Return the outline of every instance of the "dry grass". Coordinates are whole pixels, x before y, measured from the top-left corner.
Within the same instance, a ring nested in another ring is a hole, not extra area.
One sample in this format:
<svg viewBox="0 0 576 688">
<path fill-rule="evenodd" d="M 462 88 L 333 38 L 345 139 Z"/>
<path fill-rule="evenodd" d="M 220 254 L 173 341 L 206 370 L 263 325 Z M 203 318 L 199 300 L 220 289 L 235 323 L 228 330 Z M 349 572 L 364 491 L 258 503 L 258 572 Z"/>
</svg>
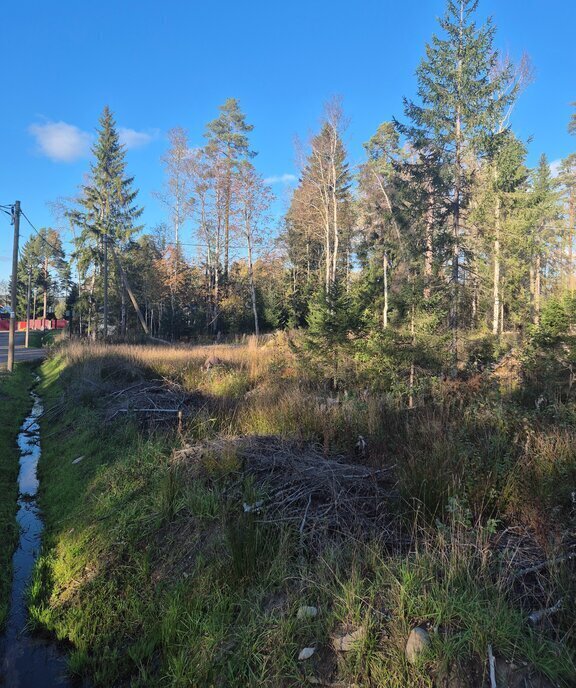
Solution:
<svg viewBox="0 0 576 688">
<path fill-rule="evenodd" d="M 116 685 L 119 674 L 138 676 L 141 685 L 301 686 L 308 675 L 370 686 L 446 686 L 457 671 L 461 685 L 482 685 L 486 677 L 486 646 L 490 642 L 498 659 L 528 662 L 524 670 L 547 675 L 564 687 L 573 668 L 575 630 L 572 615 L 576 558 L 565 558 L 573 549 L 573 507 L 568 487 L 573 482 L 575 430 L 503 398 L 488 376 L 476 376 L 463 383 L 432 379 L 413 410 L 402 407 L 401 398 L 369 392 L 353 381 L 338 392 L 289 347 L 284 336 L 237 345 L 193 346 L 64 345 L 43 367 L 46 386 L 53 384 L 58 413 L 49 420 L 74 425 L 77 431 L 49 438 L 45 448 L 47 511 L 60 534 L 50 571 L 61 590 L 70 589 L 83 556 L 87 572 L 98 562 L 109 562 L 74 600 L 37 601 L 39 620 L 76 645 L 72 666 L 92 674 L 97 685 Z M 181 428 L 163 422 L 162 432 L 146 433 L 119 418 L 134 417 L 149 403 L 175 404 L 188 412 Z M 431 654 L 416 668 L 406 664 L 403 651 L 407 635 L 414 625 L 426 625 L 432 636 Z M 335 630 L 362 628 L 366 632 L 357 649 L 341 657 L 329 639 Z M 533 610 L 554 606 L 561 597 L 567 606 L 534 630 L 526 619 Z M 120 405 L 135 412 L 116 415 L 109 431 L 117 436 L 109 446 L 101 443 L 101 419 Z M 302 603 L 319 607 L 319 618 L 303 622 L 295 616 Z M 318 649 L 308 665 L 297 661 L 299 650 L 312 644 Z M 81 453 L 91 458 L 78 467 L 65 460 Z M 536 564 L 537 573 L 522 573 Z"/>
<path fill-rule="evenodd" d="M 222 365 L 247 372 L 251 379 L 257 379 L 263 375 L 275 354 L 275 348 L 267 343 L 271 340 L 252 336 L 247 339 L 247 344 L 224 344 L 192 346 L 184 345 L 157 346 L 128 344 L 106 345 L 98 343 L 75 341 L 65 345 L 61 350 L 67 365 L 82 365 L 100 363 L 107 366 L 113 360 L 122 361 L 126 364 L 155 371 L 168 377 L 173 375 L 183 376 L 188 368 L 201 368 L 208 358 L 220 359 Z"/>
</svg>

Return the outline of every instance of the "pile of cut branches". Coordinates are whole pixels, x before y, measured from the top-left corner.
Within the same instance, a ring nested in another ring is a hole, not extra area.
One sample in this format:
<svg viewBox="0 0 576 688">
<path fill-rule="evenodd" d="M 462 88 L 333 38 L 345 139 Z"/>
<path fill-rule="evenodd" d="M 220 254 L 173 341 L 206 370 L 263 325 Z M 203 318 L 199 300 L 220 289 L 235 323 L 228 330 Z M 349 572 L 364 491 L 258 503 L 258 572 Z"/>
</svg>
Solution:
<svg viewBox="0 0 576 688">
<path fill-rule="evenodd" d="M 202 473 L 206 457 L 235 456 L 242 476 L 252 476 L 255 491 L 261 496 L 252 504 L 243 502 L 243 511 L 256 513 L 261 522 L 292 522 L 301 532 L 307 531 L 330 530 L 344 533 L 374 531 L 381 535 L 392 533 L 397 507 L 391 503 L 397 499 L 392 467 L 381 469 L 347 463 L 342 456 L 326 456 L 319 448 L 272 436 L 251 436 L 220 439 L 185 447 L 175 453 L 174 460 L 181 468 L 191 470 L 195 476 Z"/>
<path fill-rule="evenodd" d="M 124 388 L 110 392 L 103 397 L 106 409 L 106 420 L 110 421 L 121 415 L 136 415 L 140 421 L 152 422 L 173 421 L 188 414 L 191 406 L 196 406 L 195 402 L 198 395 L 192 394 L 179 385 L 167 379 L 163 378 L 156 380 L 142 380 Z"/>
</svg>

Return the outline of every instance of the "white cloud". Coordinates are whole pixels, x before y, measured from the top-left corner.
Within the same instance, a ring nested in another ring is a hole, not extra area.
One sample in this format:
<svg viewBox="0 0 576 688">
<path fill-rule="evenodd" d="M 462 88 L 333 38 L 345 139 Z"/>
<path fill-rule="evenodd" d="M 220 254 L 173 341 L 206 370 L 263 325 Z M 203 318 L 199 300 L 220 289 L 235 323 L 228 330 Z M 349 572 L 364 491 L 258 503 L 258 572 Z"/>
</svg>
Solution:
<svg viewBox="0 0 576 688">
<path fill-rule="evenodd" d="M 73 125 L 61 121 L 59 122 L 47 122 L 43 124 L 33 124 L 29 126 L 28 130 L 35 138 L 41 153 L 55 162 L 73 162 L 81 158 L 86 157 L 89 152 L 92 139 L 90 134 Z"/>
<path fill-rule="evenodd" d="M 62 121 L 56 122 L 49 121 L 43 124 L 33 124 L 28 127 L 28 131 L 36 140 L 40 153 L 56 162 L 72 162 L 88 156 L 94 137 L 91 133 L 82 130 L 76 126 Z M 118 131 L 120 143 L 126 146 L 129 150 L 143 147 L 159 136 L 158 130 L 139 131 L 126 127 L 119 127 Z"/>
<path fill-rule="evenodd" d="M 559 160 L 555 160 L 550 163 L 550 169 L 552 177 L 556 178 L 559 174 L 562 161 L 561 159 L 557 159 Z"/>
<path fill-rule="evenodd" d="M 281 175 L 275 176 L 271 176 L 264 179 L 264 182 L 269 185 L 278 184 L 290 185 L 297 181 L 297 177 L 292 174 L 285 173 Z"/>
<path fill-rule="evenodd" d="M 139 131 L 125 127 L 120 127 L 118 130 L 120 143 L 126 146 L 127 149 L 133 149 L 140 148 L 148 144 L 156 138 L 157 138 L 159 132 L 157 130 Z"/>
</svg>

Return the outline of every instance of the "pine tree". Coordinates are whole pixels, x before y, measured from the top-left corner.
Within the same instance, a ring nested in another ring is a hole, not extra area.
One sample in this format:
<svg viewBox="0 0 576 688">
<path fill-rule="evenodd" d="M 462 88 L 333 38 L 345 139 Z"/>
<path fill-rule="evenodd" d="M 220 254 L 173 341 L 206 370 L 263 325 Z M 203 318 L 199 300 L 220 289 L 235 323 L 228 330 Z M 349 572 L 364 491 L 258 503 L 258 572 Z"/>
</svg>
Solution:
<svg viewBox="0 0 576 688">
<path fill-rule="evenodd" d="M 67 290 L 70 276 L 69 266 L 65 259 L 60 236 L 56 230 L 47 228 L 41 228 L 38 233 L 31 236 L 26 242 L 21 252 L 18 269 L 18 312 L 22 314 L 26 313 L 28 275 L 34 295 L 41 289 L 42 299 L 42 317 L 47 318 L 50 311 L 54 309 L 54 300 L 57 290 Z M 36 308 L 34 308 L 31 316 L 36 317 Z"/>
<path fill-rule="evenodd" d="M 220 179 L 218 180 L 222 188 L 223 195 L 222 206 L 224 237 L 224 252 L 223 263 L 224 280 L 227 280 L 229 268 L 229 257 L 230 239 L 233 198 L 233 177 L 237 170 L 240 162 L 254 157 L 256 153 L 250 150 L 248 135 L 253 129 L 253 125 L 247 124 L 245 116 L 241 110 L 238 100 L 229 97 L 220 108 L 220 116 L 208 124 L 205 136 L 208 141 L 206 148 L 208 154 L 214 159 L 214 172 Z"/>
</svg>

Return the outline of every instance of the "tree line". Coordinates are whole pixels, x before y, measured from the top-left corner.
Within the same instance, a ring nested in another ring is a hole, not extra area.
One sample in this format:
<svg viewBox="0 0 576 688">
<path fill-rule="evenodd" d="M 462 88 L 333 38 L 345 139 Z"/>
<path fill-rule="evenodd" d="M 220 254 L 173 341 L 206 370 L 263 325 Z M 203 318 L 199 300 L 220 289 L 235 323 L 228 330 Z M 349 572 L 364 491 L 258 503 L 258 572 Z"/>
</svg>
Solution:
<svg viewBox="0 0 576 688">
<path fill-rule="evenodd" d="M 59 237 L 53 230 L 44 230 L 46 240 L 34 235 L 23 250 L 19 278 L 22 295 L 29 271 L 46 313 L 57 281 L 68 284 L 68 305 L 76 331 L 95 337 L 102 333 L 104 259 L 107 249 L 110 317 L 114 332 L 123 336 L 138 329 L 138 322 L 127 297 L 126 283 L 130 284 L 150 333 L 169 339 L 301 327 L 338 340 L 404 337 L 413 349 L 417 341 L 436 337 L 455 371 L 470 338 L 481 333 L 495 337 L 538 325 L 547 298 L 574 297 L 574 233 L 576 222 L 576 154 L 571 154 L 553 171 L 544 154 L 534 170 L 527 165 L 527 144 L 513 132 L 514 106 L 533 77 L 527 56 L 517 64 L 494 49 L 495 27 L 491 20 L 478 21 L 478 0 L 447 0 L 446 9 L 416 71 L 416 98 L 405 98 L 403 114 L 381 124 L 365 146 L 365 160 L 352 166 L 345 145 L 346 118 L 338 98 L 326 104 L 320 128 L 302 148 L 299 176 L 284 217 L 273 218 L 273 193 L 257 169 L 257 158 L 250 141 L 251 127 L 237 100 L 228 99 L 204 131 L 205 144 L 194 148 L 184 127 L 172 129 L 162 162 L 166 184 L 156 195 L 167 209 L 167 223 L 145 230 L 134 178 L 129 175 L 112 112 L 103 109 L 89 175 L 77 198 L 58 204 L 73 237 L 73 251 L 65 262 Z M 567 126 L 576 134 L 576 113 Z"/>
</svg>

